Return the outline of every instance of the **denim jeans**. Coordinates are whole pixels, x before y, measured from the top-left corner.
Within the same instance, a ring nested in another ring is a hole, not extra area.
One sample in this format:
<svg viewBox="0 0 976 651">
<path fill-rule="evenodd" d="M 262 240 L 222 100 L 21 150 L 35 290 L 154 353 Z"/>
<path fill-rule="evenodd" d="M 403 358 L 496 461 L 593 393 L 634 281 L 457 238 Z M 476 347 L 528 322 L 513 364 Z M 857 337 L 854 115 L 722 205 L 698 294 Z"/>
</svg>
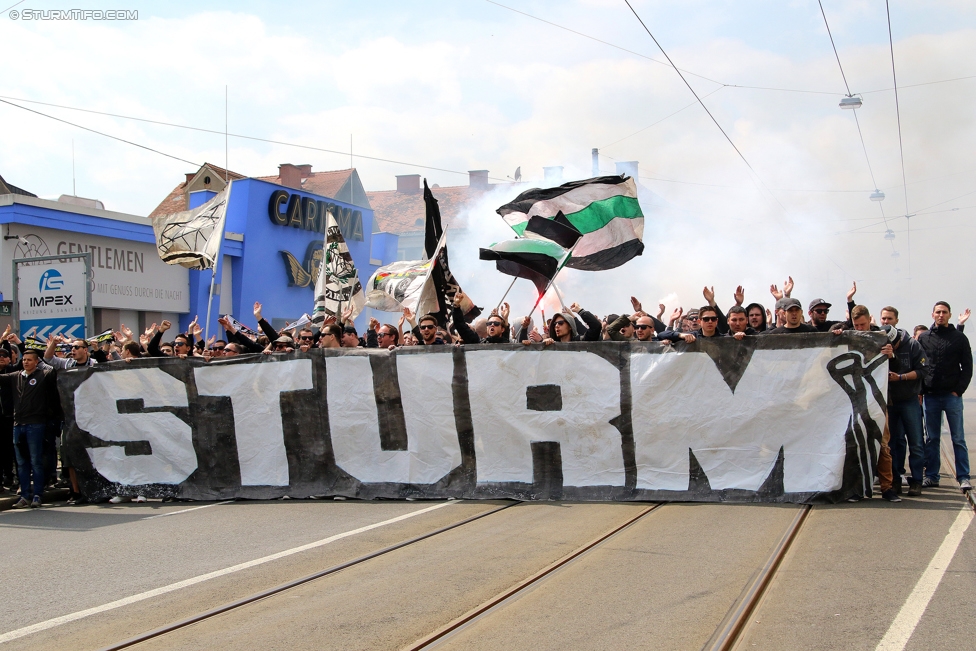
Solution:
<svg viewBox="0 0 976 651">
<path fill-rule="evenodd" d="M 908 455 L 911 483 L 922 483 L 925 461 L 924 452 L 925 446 L 922 422 L 922 409 L 916 397 L 908 400 L 888 402 L 888 416 L 891 435 L 890 445 L 893 462 L 893 476 L 895 485 L 899 485 L 905 464 L 906 450 Z"/>
<path fill-rule="evenodd" d="M 14 426 L 13 438 L 17 463 L 22 498 L 30 502 L 33 496 L 39 497 L 43 494 L 44 486 L 44 447 L 46 424 L 26 424 Z M 33 474 L 33 492 L 30 486 Z"/>
<path fill-rule="evenodd" d="M 940 437 L 942 421 L 942 413 L 945 412 L 949 428 L 954 451 L 956 480 L 970 479 L 970 472 L 968 450 L 964 436 L 963 423 L 963 403 L 961 397 L 950 394 L 926 394 L 924 398 L 924 411 L 926 431 L 925 452 L 925 475 L 936 482 L 939 478 L 940 468 Z"/>
</svg>

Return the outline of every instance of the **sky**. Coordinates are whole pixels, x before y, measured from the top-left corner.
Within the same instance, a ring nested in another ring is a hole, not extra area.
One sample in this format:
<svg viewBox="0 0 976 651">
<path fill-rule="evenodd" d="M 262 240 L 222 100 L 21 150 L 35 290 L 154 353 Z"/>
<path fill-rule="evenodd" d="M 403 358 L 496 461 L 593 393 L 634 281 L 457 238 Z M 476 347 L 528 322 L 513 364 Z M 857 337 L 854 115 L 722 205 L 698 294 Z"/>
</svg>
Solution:
<svg viewBox="0 0 976 651">
<path fill-rule="evenodd" d="M 599 147 L 602 173 L 614 173 L 617 161 L 639 161 L 639 183 L 648 191 L 644 255 L 613 271 L 564 271 L 558 282 L 564 296 L 599 314 L 624 311 L 634 294 L 647 306 L 700 306 L 703 286 L 715 286 L 719 305 L 727 309 L 736 284 L 745 286 L 747 302 L 773 303 L 768 288 L 792 275 L 801 303 L 822 297 L 835 305 L 831 318 L 842 318 L 845 292 L 856 280 L 859 298 L 877 314 L 888 303 L 903 310 L 902 326 L 929 322 L 934 300 L 949 300 L 955 313 L 976 304 L 972 270 L 976 184 L 971 152 L 976 151 L 976 5 L 962 1 L 890 2 L 891 34 L 899 93 L 896 109 L 886 3 L 877 1 L 822 1 L 850 92 L 864 101 L 856 114 L 837 105 L 848 92 L 816 1 L 722 2 L 631 0 L 632 7 L 688 82 L 675 71 L 624 0 L 347 2 L 123 3 L 24 2 L 0 13 L 0 101 L 0 172 L 7 181 L 47 198 L 72 193 L 101 200 L 109 210 L 146 215 L 199 163 L 225 164 L 225 93 L 228 167 L 245 175 L 273 175 L 279 163 L 310 163 L 316 171 L 356 166 L 367 190 L 394 189 L 396 174 L 422 173 L 431 184 L 464 185 L 470 169 L 488 169 L 492 180 L 505 181 L 520 166 L 525 181 L 540 185 L 544 166 L 564 165 L 565 180 L 590 177 L 590 150 Z M 518 191 L 504 186 L 467 209 L 464 231 L 452 241 L 451 267 L 478 304 L 496 304 L 509 282 L 477 258 L 477 248 L 512 235 L 493 211 Z M 26 20 L 27 11 L 62 8 L 137 10 L 138 20 Z M 533 297 L 530 283 L 519 280 L 511 297 L 515 314 Z M 886 193 L 881 203 L 868 200 L 875 188 Z"/>
</svg>

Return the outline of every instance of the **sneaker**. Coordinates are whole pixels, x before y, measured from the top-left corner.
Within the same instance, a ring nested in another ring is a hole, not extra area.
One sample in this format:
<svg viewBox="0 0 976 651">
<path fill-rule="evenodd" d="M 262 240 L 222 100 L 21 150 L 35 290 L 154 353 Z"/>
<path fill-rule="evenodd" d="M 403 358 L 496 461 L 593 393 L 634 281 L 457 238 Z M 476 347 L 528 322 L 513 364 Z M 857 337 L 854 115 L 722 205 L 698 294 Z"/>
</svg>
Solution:
<svg viewBox="0 0 976 651">
<path fill-rule="evenodd" d="M 856 495 L 849 497 L 847 500 L 848 502 L 855 503 L 860 501 L 864 498 L 860 495 Z"/>
<path fill-rule="evenodd" d="M 30 503 L 22 497 L 11 507 L 14 509 L 24 509 L 30 507 Z"/>
<path fill-rule="evenodd" d="M 939 479 L 933 479 L 927 476 L 923 479 L 922 486 L 925 487 L 939 487 Z"/>
<path fill-rule="evenodd" d="M 78 494 L 73 494 L 75 495 L 70 496 L 66 503 L 69 505 L 77 505 L 84 504 L 88 503 L 88 499 L 82 495 Z"/>
<path fill-rule="evenodd" d="M 969 479 L 964 479 L 959 481 L 959 486 L 961 490 L 965 492 L 972 490 L 972 485 Z"/>
<path fill-rule="evenodd" d="M 109 503 L 114 504 L 118 504 L 127 502 L 131 501 L 131 497 L 121 496 L 117 496 L 112 497 L 109 501 Z"/>
<path fill-rule="evenodd" d="M 41 500 L 40 496 L 35 495 L 32 500 L 32 501 L 29 507 L 33 509 L 42 507 L 41 506 Z"/>
<path fill-rule="evenodd" d="M 881 493 L 882 498 L 890 502 L 896 503 L 902 501 L 902 499 L 893 489 L 889 489 Z"/>
<path fill-rule="evenodd" d="M 922 483 L 910 482 L 909 487 L 907 494 L 910 497 L 917 497 L 922 495 Z"/>
<path fill-rule="evenodd" d="M 141 495 L 137 495 L 133 500 L 134 502 L 139 503 L 145 503 L 147 502 L 147 498 Z"/>
</svg>

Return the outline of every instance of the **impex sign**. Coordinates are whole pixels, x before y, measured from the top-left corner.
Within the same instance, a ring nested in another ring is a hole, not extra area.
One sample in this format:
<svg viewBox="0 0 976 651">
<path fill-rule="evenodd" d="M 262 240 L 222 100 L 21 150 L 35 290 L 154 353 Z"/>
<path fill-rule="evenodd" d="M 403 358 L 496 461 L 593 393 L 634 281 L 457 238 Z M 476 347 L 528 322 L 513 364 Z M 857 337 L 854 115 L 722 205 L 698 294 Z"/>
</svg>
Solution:
<svg viewBox="0 0 976 651">
<path fill-rule="evenodd" d="M 66 261 L 53 260 L 48 265 L 43 262 L 16 264 L 17 296 L 20 335 L 24 337 L 30 336 L 46 338 L 56 334 L 67 336 L 84 337 L 87 310 L 88 280 L 87 264 L 84 260 Z"/>
</svg>

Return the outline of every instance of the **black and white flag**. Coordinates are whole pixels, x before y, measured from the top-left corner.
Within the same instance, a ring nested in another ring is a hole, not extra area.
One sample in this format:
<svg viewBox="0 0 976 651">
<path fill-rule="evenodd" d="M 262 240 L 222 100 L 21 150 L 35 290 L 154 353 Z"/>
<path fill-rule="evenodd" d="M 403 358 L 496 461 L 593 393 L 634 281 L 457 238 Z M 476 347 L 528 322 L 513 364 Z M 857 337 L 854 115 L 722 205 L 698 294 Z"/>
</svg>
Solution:
<svg viewBox="0 0 976 651">
<path fill-rule="evenodd" d="M 209 201 L 194 209 L 173 214 L 159 216 L 152 219 L 158 253 L 161 259 L 168 264 L 178 264 L 187 268 L 200 270 L 213 268 L 219 252 L 224 229 L 227 208 L 233 182 L 230 182 L 224 189 Z"/>
</svg>

